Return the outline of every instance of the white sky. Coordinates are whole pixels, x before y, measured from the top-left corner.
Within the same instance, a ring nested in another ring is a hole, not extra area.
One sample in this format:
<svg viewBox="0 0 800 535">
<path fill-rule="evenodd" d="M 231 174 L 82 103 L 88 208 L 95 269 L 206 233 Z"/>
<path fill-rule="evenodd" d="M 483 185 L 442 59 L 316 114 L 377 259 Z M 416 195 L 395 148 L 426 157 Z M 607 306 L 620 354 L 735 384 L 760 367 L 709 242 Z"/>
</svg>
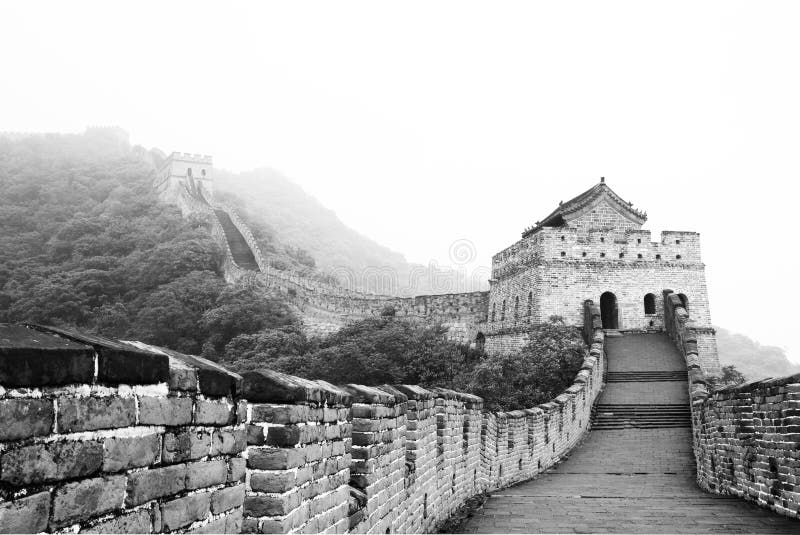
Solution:
<svg viewBox="0 0 800 535">
<path fill-rule="evenodd" d="M 478 265 L 488 265 L 491 255 L 517 240 L 522 229 L 550 212 L 559 203 L 591 187 L 602 175 L 616 192 L 650 214 L 649 229 L 701 231 L 714 322 L 790 350 L 790 357 L 800 363 L 800 343 L 795 342 L 798 258 L 796 247 L 800 126 L 800 3 L 796 2 L 456 2 L 273 3 L 127 2 L 25 2 L 0 2 L 0 130 L 79 132 L 89 125 L 119 125 L 131 133 L 132 141 L 148 147 L 213 154 L 217 166 L 239 171 L 266 164 L 296 180 L 355 229 L 419 262 L 448 263 L 449 244 L 462 237 L 475 243 Z"/>
</svg>

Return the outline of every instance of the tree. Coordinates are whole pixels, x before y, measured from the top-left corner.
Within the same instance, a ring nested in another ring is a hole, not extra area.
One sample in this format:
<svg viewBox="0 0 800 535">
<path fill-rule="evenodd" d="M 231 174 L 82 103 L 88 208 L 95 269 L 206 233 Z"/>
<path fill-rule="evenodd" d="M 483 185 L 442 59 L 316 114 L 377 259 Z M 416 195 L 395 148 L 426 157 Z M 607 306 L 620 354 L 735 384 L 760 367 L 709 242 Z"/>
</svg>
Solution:
<svg viewBox="0 0 800 535">
<path fill-rule="evenodd" d="M 512 410 L 528 408 L 552 400 L 571 384 L 585 357 L 585 348 L 578 329 L 565 325 L 562 318 L 553 315 L 549 322 L 533 328 L 530 332 L 530 341 L 520 352 L 492 355 L 476 366 L 467 385 L 467 390 L 484 398 L 485 405 L 492 410 Z"/>
</svg>

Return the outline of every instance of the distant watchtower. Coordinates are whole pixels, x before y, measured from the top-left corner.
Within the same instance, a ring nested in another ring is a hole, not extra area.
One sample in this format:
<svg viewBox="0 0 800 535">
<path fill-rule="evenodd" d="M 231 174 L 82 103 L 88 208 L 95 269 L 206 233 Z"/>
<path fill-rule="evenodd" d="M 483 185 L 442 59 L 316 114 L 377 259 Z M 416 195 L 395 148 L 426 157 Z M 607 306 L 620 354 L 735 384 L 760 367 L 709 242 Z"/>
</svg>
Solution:
<svg viewBox="0 0 800 535">
<path fill-rule="evenodd" d="M 155 182 L 155 189 L 163 201 L 171 203 L 178 203 L 181 196 L 186 194 L 210 202 L 213 197 L 213 184 L 212 175 L 213 169 L 212 156 L 173 152 L 165 161 L 159 170 Z"/>
</svg>

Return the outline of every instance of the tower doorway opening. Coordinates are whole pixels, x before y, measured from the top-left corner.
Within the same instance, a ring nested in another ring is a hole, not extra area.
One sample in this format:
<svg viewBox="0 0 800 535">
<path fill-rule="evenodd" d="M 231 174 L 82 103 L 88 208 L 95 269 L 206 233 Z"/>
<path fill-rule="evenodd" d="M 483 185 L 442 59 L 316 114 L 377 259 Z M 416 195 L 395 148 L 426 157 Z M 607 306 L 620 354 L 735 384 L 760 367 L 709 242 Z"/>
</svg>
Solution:
<svg viewBox="0 0 800 535">
<path fill-rule="evenodd" d="M 611 292 L 606 292 L 601 295 L 600 302 L 602 325 L 604 329 L 619 329 L 618 314 L 618 305 L 616 296 Z"/>
</svg>

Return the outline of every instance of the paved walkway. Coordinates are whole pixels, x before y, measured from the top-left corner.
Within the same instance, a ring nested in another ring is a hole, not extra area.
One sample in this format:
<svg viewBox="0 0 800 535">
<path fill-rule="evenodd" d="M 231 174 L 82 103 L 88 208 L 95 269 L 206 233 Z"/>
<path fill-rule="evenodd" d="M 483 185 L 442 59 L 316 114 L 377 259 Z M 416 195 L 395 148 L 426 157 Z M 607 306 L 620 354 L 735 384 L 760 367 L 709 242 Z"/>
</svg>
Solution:
<svg viewBox="0 0 800 535">
<path fill-rule="evenodd" d="M 704 493 L 696 485 L 691 430 L 688 423 L 676 428 L 673 422 L 669 428 L 630 428 L 592 431 L 567 460 L 534 480 L 494 493 L 464 526 L 465 533 L 760 533 L 800 534 L 800 522 L 780 516 L 737 498 Z M 682 358 L 665 335 L 628 335 L 621 338 L 607 338 L 608 372 L 685 370 Z M 644 404 L 689 404 L 685 382 L 609 382 L 597 405 Z"/>
</svg>

